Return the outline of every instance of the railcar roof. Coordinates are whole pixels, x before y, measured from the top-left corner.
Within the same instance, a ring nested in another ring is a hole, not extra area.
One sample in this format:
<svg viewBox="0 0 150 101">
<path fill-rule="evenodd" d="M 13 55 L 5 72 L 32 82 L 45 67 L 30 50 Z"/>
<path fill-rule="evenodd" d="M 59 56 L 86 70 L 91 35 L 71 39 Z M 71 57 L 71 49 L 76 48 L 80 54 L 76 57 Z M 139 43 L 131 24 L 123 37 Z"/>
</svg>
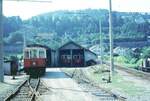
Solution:
<svg viewBox="0 0 150 101">
<path fill-rule="evenodd" d="M 26 46 L 29 48 L 32 47 L 41 48 L 45 48 L 46 50 L 50 50 L 54 52 L 56 51 L 54 50 L 49 47 L 45 45 L 37 44 L 30 44 Z"/>
<path fill-rule="evenodd" d="M 29 47 L 36 47 L 39 48 L 37 47 L 41 48 L 50 49 L 48 46 L 39 44 L 30 44 L 26 46 Z"/>
<path fill-rule="evenodd" d="M 41 47 L 26 47 L 24 50 L 37 49 L 42 49 L 47 50 L 45 48 Z"/>
</svg>

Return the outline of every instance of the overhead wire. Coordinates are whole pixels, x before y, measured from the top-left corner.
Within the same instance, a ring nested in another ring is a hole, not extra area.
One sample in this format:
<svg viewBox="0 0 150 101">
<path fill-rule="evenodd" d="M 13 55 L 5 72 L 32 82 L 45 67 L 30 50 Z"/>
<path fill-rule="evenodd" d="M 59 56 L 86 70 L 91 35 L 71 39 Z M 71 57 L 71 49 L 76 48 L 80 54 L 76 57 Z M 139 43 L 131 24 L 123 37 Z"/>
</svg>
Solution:
<svg viewBox="0 0 150 101">
<path fill-rule="evenodd" d="M 20 2 L 24 1 L 29 2 L 36 2 L 47 3 L 45 2 L 49 3 L 52 3 L 52 1 L 48 0 L 2 0 L 5 1 L 16 1 Z"/>
</svg>

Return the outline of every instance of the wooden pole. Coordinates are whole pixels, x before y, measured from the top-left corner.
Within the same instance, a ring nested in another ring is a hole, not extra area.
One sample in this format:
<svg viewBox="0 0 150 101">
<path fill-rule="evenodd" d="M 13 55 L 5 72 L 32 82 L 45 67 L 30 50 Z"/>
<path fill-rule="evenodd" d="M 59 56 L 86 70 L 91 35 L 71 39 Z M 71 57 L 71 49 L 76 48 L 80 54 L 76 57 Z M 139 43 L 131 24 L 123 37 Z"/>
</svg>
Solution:
<svg viewBox="0 0 150 101">
<path fill-rule="evenodd" d="M 112 78 L 114 70 L 114 66 L 113 53 L 113 39 L 112 26 L 112 4 L 111 0 L 109 0 L 109 32 L 110 46 L 110 69 L 109 78 L 109 82 L 113 81 L 112 80 Z"/>
<path fill-rule="evenodd" d="M 26 34 L 24 32 L 23 39 L 24 42 L 23 43 L 23 49 L 26 48 Z"/>
<path fill-rule="evenodd" d="M 100 38 L 100 63 L 102 67 L 102 31 L 101 27 L 102 29 L 101 22 L 101 18 L 99 21 L 99 26 Z"/>
<path fill-rule="evenodd" d="M 4 74 L 3 61 L 3 26 L 2 13 L 2 0 L 0 0 L 0 82 L 3 82 L 4 80 Z"/>
</svg>

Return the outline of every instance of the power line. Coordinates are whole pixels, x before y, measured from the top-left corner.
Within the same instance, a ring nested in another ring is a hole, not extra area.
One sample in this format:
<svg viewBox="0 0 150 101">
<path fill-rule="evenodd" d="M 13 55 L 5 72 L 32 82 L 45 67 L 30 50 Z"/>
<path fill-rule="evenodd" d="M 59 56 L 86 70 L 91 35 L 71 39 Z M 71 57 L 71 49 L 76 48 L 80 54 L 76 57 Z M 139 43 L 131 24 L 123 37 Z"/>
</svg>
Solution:
<svg viewBox="0 0 150 101">
<path fill-rule="evenodd" d="M 48 0 L 3 0 L 6 1 L 16 1 L 20 2 L 24 1 L 29 2 L 34 2 L 47 3 L 52 3 L 52 1 Z"/>
</svg>

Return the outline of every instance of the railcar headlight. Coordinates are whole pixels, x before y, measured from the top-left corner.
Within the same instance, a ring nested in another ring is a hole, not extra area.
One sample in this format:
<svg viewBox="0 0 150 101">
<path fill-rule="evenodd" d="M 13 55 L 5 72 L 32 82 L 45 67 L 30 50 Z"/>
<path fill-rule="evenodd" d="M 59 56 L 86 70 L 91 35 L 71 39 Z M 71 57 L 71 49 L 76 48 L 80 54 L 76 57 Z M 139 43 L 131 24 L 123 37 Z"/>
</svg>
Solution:
<svg viewBox="0 0 150 101">
<path fill-rule="evenodd" d="M 35 67 L 36 63 L 35 62 L 32 63 Z"/>
</svg>

